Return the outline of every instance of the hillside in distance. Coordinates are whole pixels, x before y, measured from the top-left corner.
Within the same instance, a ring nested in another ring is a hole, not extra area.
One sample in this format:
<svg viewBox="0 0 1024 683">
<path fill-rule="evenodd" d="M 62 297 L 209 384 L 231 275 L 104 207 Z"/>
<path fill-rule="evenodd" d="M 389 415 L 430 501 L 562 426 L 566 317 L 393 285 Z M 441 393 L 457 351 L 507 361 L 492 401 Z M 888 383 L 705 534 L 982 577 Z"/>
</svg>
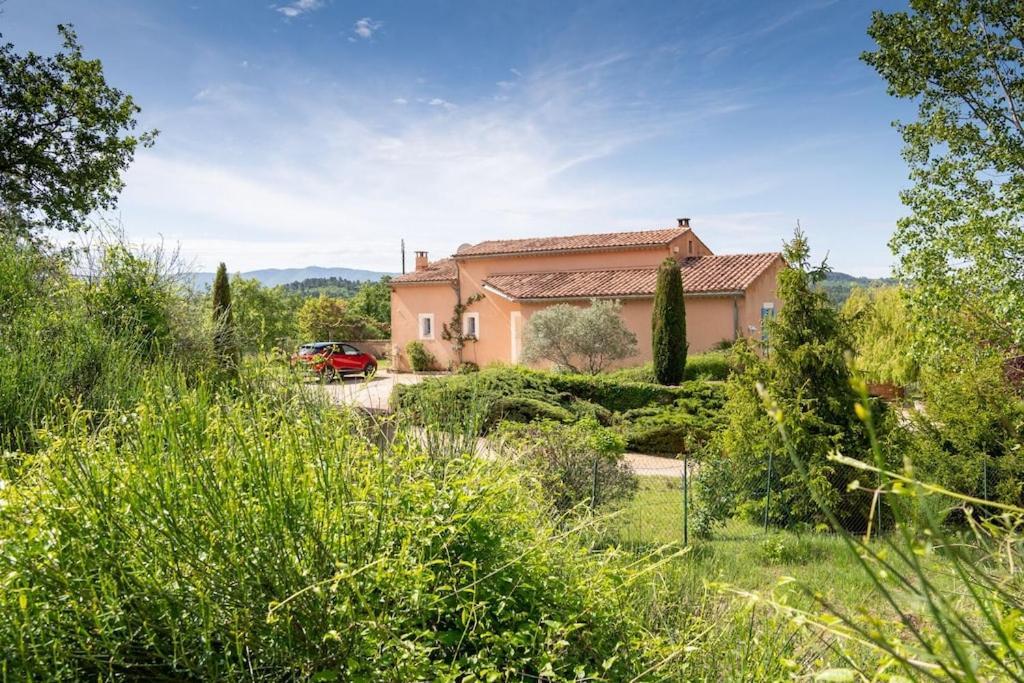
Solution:
<svg viewBox="0 0 1024 683">
<path fill-rule="evenodd" d="M 840 272 L 831 272 L 819 286 L 836 306 L 841 306 L 849 296 L 851 291 L 856 287 L 869 288 L 879 286 L 890 286 L 898 284 L 895 278 L 872 278 L 855 276 Z"/>
<path fill-rule="evenodd" d="M 306 280 L 335 278 L 341 280 L 360 282 L 375 282 L 386 276 L 395 274 L 391 273 L 339 267 L 329 267 L 312 266 L 303 268 L 274 268 L 249 271 L 240 273 L 242 277 L 257 280 L 265 286 L 285 285 Z M 213 284 L 214 272 L 195 272 L 189 274 L 192 286 L 200 290 L 208 288 Z"/>
</svg>

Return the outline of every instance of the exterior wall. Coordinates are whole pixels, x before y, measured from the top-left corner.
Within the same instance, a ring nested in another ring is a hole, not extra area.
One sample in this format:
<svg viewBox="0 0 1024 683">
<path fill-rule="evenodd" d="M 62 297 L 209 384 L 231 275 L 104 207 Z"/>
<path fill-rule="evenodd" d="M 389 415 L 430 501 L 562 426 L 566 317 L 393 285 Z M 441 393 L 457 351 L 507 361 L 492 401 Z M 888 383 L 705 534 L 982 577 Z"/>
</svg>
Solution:
<svg viewBox="0 0 1024 683">
<path fill-rule="evenodd" d="M 744 297 L 740 318 L 740 335 L 760 339 L 762 333 L 761 308 L 764 303 L 773 303 L 776 313 L 781 309 L 782 303 L 777 294 L 777 277 L 780 270 L 785 267 L 785 262 L 780 256 L 775 263 L 761 274 L 748 288 Z"/>
<path fill-rule="evenodd" d="M 428 351 L 434 355 L 442 369 L 447 367 L 454 360 L 449 343 L 441 339 L 441 325 L 450 321 L 455 303 L 454 291 L 450 283 L 406 285 L 392 288 L 391 301 L 392 305 L 391 318 L 392 341 L 391 356 L 395 368 L 404 371 L 410 370 L 405 347 L 409 341 L 419 340 L 419 314 L 431 312 L 434 316 L 434 332 L 432 340 L 421 340 Z"/>
<path fill-rule="evenodd" d="M 598 268 L 613 259 L 617 268 L 635 265 L 656 266 L 679 245 L 681 257 L 688 255 L 688 239 L 694 238 L 694 256 L 711 254 L 691 231 L 667 247 L 608 253 L 560 254 L 470 259 L 460 260 L 458 290 L 464 302 L 478 293 L 484 297 L 467 308 L 467 313 L 479 314 L 479 339 L 467 343 L 463 351 L 463 360 L 483 366 L 494 362 L 513 363 L 518 358 L 529 316 L 550 304 L 511 301 L 482 287 L 487 275 L 499 272 L 531 272 L 548 270 Z M 743 296 L 686 296 L 687 332 L 690 354 L 709 350 L 722 341 L 735 339 L 737 318 L 740 336 L 761 337 L 761 308 L 764 303 L 773 303 L 777 312 L 782 307 L 775 290 L 776 276 L 785 263 L 780 258 L 748 288 Z M 409 341 L 419 339 L 419 313 L 434 313 L 434 339 L 422 342 L 436 358 L 441 369 L 456 364 L 457 360 L 450 343 L 440 339 L 441 327 L 451 319 L 457 290 L 449 283 L 402 285 L 392 288 L 392 355 L 396 369 L 409 370 L 404 347 Z M 637 336 L 637 355 L 619 362 L 620 366 L 637 365 L 651 360 L 651 328 L 652 298 L 622 299 L 622 317 L 626 324 Z M 577 305 L 585 306 L 589 303 L 582 299 Z"/>
</svg>

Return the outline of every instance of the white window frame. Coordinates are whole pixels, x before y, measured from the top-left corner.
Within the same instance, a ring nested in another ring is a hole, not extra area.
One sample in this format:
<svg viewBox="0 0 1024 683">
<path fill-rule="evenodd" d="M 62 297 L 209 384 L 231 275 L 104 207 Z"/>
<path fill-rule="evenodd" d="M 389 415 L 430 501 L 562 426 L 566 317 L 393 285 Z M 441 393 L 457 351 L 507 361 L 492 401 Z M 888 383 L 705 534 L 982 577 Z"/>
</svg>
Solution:
<svg viewBox="0 0 1024 683">
<path fill-rule="evenodd" d="M 433 340 L 435 337 L 435 318 L 433 313 L 422 313 L 418 315 L 418 338 L 421 340 Z M 430 331 L 429 335 L 424 335 L 424 320 L 429 320 Z"/>
<path fill-rule="evenodd" d="M 479 341 L 480 337 L 480 325 L 479 312 L 471 312 L 463 315 L 463 336 L 466 337 L 470 336 L 469 327 L 469 321 L 471 318 L 474 322 L 475 332 L 472 336 Z"/>
</svg>

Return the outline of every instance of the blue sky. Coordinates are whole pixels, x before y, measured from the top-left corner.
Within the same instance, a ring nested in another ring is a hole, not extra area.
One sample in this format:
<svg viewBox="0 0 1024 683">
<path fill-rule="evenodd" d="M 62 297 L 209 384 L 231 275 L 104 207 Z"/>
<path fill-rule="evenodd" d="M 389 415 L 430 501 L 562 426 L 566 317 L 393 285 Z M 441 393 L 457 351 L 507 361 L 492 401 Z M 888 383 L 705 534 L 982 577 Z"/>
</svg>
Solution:
<svg viewBox="0 0 1024 683">
<path fill-rule="evenodd" d="M 895 9 L 901 4 L 850 0 L 561 2 L 286 0 L 276 2 L 93 0 L 7 0 L 0 15 L 0 32 L 20 50 L 54 51 L 57 22 L 73 22 L 88 55 L 102 59 L 110 82 L 132 94 L 142 108 L 141 124 L 161 130 L 156 146 L 137 154 L 116 217 L 134 241 L 179 243 L 184 256 L 209 270 L 224 259 L 231 270 L 316 265 L 398 270 L 400 239 L 435 256 L 451 254 L 460 243 L 495 238 L 665 227 L 683 215 L 716 253 L 777 250 L 799 219 L 818 257 L 826 255 L 835 269 L 863 275 L 886 275 L 893 260 L 886 244 L 902 209 L 897 194 L 907 181 L 893 120 L 913 116 L 912 104 L 887 97 L 884 84 L 858 57 L 872 46 L 865 32 L 872 8 Z"/>
</svg>

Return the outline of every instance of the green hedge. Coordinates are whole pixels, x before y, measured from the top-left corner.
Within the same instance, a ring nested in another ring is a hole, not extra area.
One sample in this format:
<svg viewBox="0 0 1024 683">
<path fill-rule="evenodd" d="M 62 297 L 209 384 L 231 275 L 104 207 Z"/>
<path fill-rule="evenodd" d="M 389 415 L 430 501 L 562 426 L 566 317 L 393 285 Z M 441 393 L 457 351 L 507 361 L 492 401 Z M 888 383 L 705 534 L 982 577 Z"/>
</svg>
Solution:
<svg viewBox="0 0 1024 683">
<path fill-rule="evenodd" d="M 684 381 L 700 380 L 715 381 L 723 381 L 728 379 L 730 373 L 734 368 L 732 356 L 729 351 L 713 351 L 688 357 L 684 375 Z M 608 373 L 604 377 L 616 381 L 638 382 L 645 383 L 656 383 L 652 362 L 639 366 L 625 368 Z"/>
<path fill-rule="evenodd" d="M 478 373 L 425 379 L 419 385 L 397 385 L 392 396 L 393 406 L 422 423 L 453 420 L 478 426 L 481 433 L 492 431 L 501 421 L 532 422 L 547 420 L 568 424 L 591 416 L 605 426 L 612 425 L 623 434 L 630 451 L 675 455 L 699 446 L 716 427 L 715 418 L 725 399 L 722 385 L 699 381 L 685 382 L 676 388 L 641 382 L 620 381 L 604 376 L 574 375 L 517 368 L 486 368 Z"/>
</svg>

